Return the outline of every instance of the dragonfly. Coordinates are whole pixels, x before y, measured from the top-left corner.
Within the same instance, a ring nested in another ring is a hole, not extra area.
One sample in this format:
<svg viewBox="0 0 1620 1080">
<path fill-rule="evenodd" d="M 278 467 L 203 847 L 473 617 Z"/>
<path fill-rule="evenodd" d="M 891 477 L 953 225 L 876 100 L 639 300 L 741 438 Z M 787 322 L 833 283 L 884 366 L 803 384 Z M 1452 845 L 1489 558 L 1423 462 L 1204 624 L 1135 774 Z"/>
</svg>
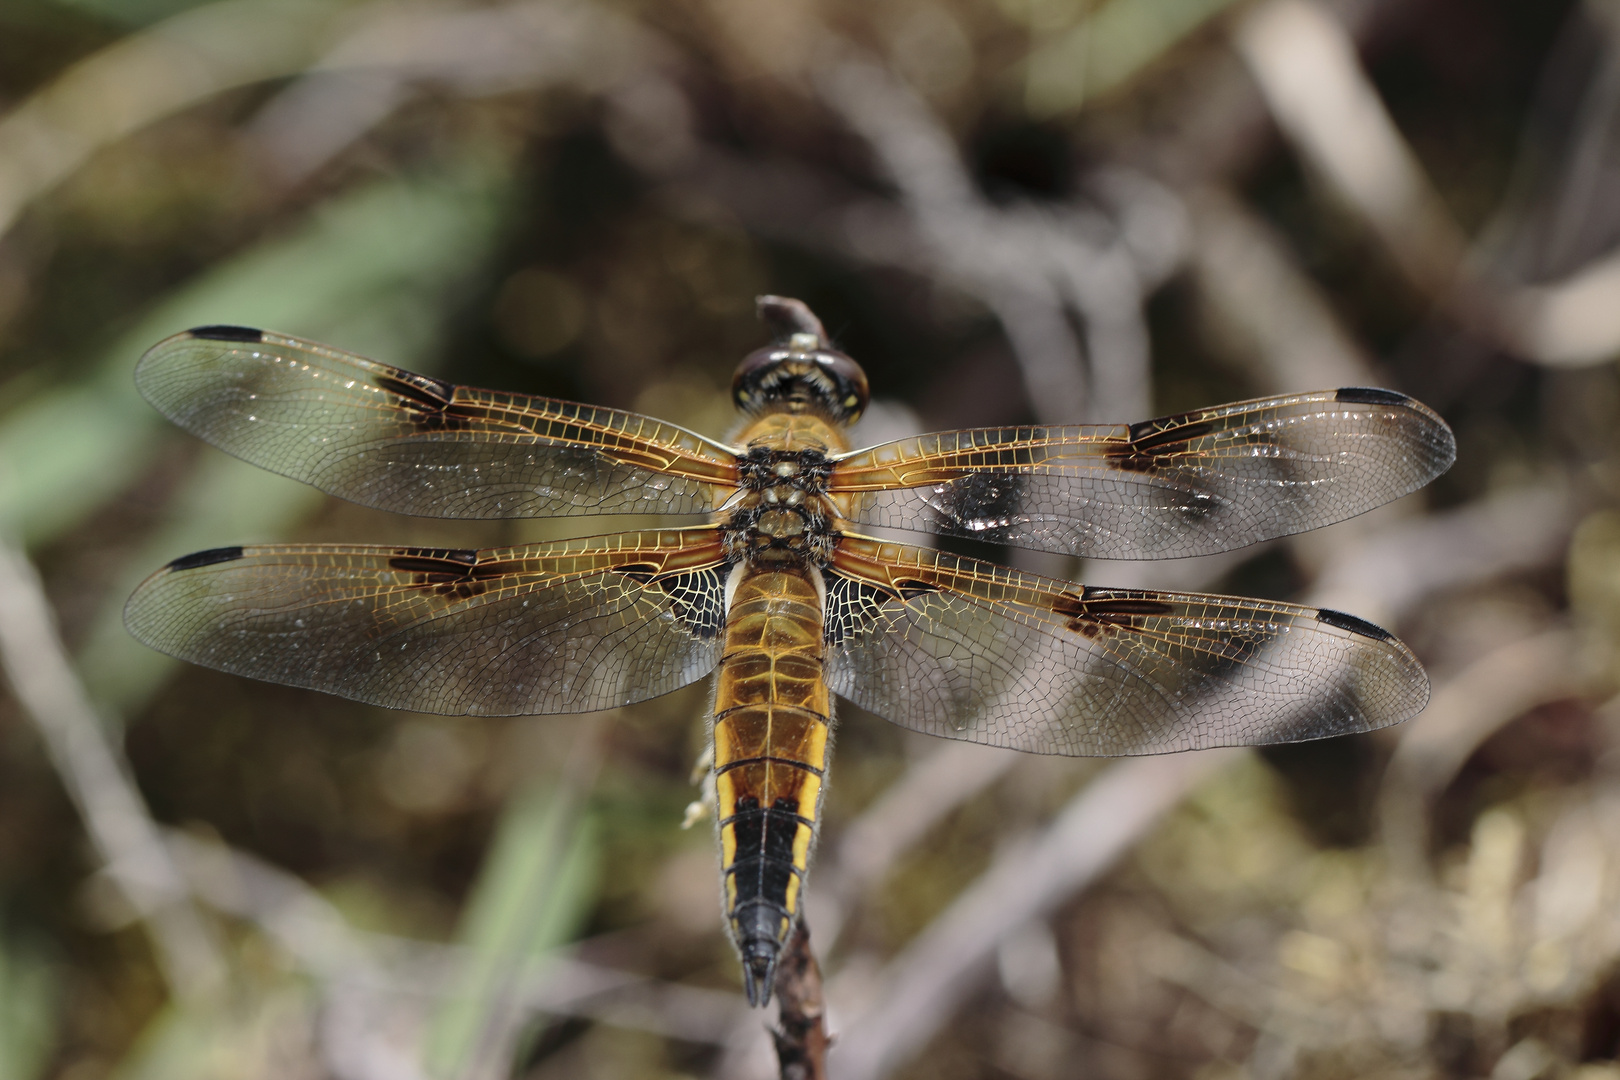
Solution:
<svg viewBox="0 0 1620 1080">
<path fill-rule="evenodd" d="M 1421 488 L 1453 463 L 1456 443 L 1444 420 L 1418 401 L 1388 389 L 1348 388 L 1251 400 L 1127 425 L 986 427 L 927 434 L 852 450 L 847 433 L 869 404 L 868 377 L 801 301 L 768 295 L 757 303 L 774 337 L 740 362 L 731 385 L 741 428 L 726 442 L 627 411 L 453 384 L 290 336 L 238 326 L 201 326 L 161 341 L 140 360 L 135 379 L 144 398 L 182 428 L 246 461 L 371 508 L 457 520 L 628 514 L 690 515 L 690 525 L 482 550 L 353 544 L 274 544 L 217 548 L 177 558 L 141 584 L 124 610 L 127 629 L 156 650 L 226 672 L 410 711 L 487 716 L 578 713 L 633 705 L 717 673 L 709 728 L 724 917 L 751 1005 L 770 1001 L 779 955 L 800 911 L 826 790 L 836 694 L 909 730 L 1045 755 L 1120 756 L 1311 740 L 1382 728 L 1418 714 L 1430 690 L 1420 661 L 1389 632 L 1352 614 L 1269 600 L 1082 585 L 887 537 L 887 531 L 964 538 L 1100 560 L 1179 558 L 1226 551 L 1338 522 Z"/>
</svg>

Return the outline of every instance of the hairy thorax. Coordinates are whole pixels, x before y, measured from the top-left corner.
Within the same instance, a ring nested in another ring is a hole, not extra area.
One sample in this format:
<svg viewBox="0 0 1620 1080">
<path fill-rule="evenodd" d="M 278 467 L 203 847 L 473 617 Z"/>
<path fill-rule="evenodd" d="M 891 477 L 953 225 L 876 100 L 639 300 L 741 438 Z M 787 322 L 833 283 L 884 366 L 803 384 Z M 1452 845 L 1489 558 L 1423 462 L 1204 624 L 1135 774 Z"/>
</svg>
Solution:
<svg viewBox="0 0 1620 1080">
<path fill-rule="evenodd" d="M 739 490 L 724 510 L 724 538 L 728 556 L 756 567 L 824 567 L 830 559 L 842 510 L 826 492 L 832 456 L 847 448 L 839 432 L 823 419 L 807 412 L 765 415 L 745 428 L 737 440 L 745 449 L 739 463 Z"/>
</svg>

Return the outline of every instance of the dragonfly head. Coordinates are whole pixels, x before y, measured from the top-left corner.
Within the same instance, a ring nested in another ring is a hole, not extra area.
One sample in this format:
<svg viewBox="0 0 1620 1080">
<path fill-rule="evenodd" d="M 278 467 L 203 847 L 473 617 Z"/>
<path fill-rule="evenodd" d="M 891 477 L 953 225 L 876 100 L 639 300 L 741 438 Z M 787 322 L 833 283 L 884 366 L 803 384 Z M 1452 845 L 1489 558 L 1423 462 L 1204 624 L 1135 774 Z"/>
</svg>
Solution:
<svg viewBox="0 0 1620 1080">
<path fill-rule="evenodd" d="M 866 409 L 870 395 L 866 376 L 858 362 L 831 347 L 819 321 L 801 301 L 767 295 L 757 300 L 761 317 L 778 332 L 778 342 L 750 353 L 739 365 L 733 378 L 733 400 L 741 411 L 753 416 L 771 409 L 817 413 L 840 425 L 853 424 Z"/>
</svg>

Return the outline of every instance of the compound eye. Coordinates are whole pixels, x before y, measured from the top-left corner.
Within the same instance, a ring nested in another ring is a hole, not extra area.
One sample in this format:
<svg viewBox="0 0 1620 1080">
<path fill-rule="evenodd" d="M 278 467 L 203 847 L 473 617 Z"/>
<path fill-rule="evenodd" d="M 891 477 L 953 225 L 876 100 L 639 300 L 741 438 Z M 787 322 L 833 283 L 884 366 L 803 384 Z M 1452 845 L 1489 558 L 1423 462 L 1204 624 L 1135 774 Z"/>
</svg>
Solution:
<svg viewBox="0 0 1620 1080">
<path fill-rule="evenodd" d="M 778 347 L 769 347 L 756 350 L 745 357 L 735 370 L 732 387 L 733 400 L 740 406 L 746 407 L 753 398 L 760 375 L 788 357 L 791 353 Z"/>
<path fill-rule="evenodd" d="M 839 405 L 851 422 L 865 411 L 869 402 L 869 387 L 866 375 L 860 365 L 850 357 L 842 353 L 830 350 L 822 350 L 815 354 L 816 363 L 832 376 L 838 389 Z"/>
</svg>

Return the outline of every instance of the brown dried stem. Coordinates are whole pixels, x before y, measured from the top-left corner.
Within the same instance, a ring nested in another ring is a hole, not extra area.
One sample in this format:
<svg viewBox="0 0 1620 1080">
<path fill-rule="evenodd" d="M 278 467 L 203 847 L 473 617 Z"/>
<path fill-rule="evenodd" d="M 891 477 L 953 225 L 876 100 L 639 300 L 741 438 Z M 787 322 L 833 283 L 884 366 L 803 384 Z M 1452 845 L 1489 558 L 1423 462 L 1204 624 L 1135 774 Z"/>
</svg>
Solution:
<svg viewBox="0 0 1620 1080">
<path fill-rule="evenodd" d="M 0 667 L 24 713 L 33 724 L 107 872 L 136 911 L 150 937 L 169 988 L 180 998 L 193 1003 L 205 1000 L 225 983 L 226 967 L 216 936 L 194 907 L 185 882 L 163 846 L 157 828 L 119 750 L 107 736 L 107 727 L 89 700 L 63 648 L 43 586 L 33 566 L 21 549 L 0 539 Z"/>
<path fill-rule="evenodd" d="M 776 993 L 779 1004 L 779 1025 L 773 1036 L 779 1063 L 781 1080 L 826 1080 L 826 1057 L 830 1042 L 825 1022 L 825 1009 L 821 972 L 809 945 L 809 932 L 806 924 L 802 919 L 797 925 L 781 958 Z"/>
</svg>

